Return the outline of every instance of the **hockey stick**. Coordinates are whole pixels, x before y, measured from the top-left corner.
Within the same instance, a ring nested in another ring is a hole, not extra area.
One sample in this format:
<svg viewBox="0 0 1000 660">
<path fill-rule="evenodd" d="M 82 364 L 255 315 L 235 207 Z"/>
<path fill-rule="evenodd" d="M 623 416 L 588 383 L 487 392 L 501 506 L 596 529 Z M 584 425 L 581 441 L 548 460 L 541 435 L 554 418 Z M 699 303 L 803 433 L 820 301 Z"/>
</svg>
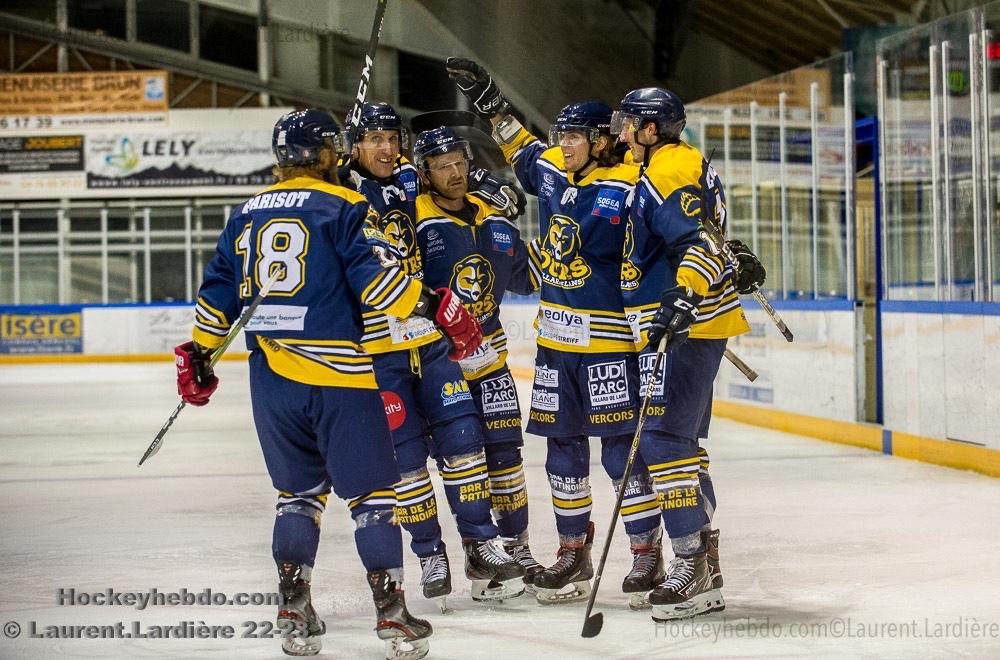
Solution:
<svg viewBox="0 0 1000 660">
<path fill-rule="evenodd" d="M 348 116 L 347 151 L 345 158 L 345 163 L 350 163 L 354 144 L 359 131 L 362 108 L 366 98 L 375 56 L 384 19 L 387 4 L 387 0 L 377 0 L 377 6 L 365 60 L 354 104 Z"/>
<path fill-rule="evenodd" d="M 723 355 L 731 362 L 733 366 L 741 372 L 750 382 L 754 382 L 758 378 L 759 374 L 748 365 L 733 352 L 730 349 L 726 348 Z"/>
<path fill-rule="evenodd" d="M 588 601 L 583 628 L 581 634 L 585 638 L 591 638 L 600 634 L 603 626 L 603 616 L 601 612 L 591 615 L 595 602 L 597 593 L 622 505 L 624 495 L 638 450 L 641 433 L 647 417 L 647 412 L 659 374 L 669 336 L 669 332 L 662 337 L 658 345 L 652 372 L 648 381 L 635 433 L 628 453 L 620 488 L 618 490 L 612 518 L 594 579 L 594 583 Z"/>
<path fill-rule="evenodd" d="M 225 352 L 251 318 L 255 311 L 269 292 L 272 287 L 284 275 L 284 267 L 278 267 L 263 284 L 259 292 L 249 305 L 244 310 L 238 320 L 229 331 L 222 345 L 213 351 L 209 364 L 213 368 Z M 182 399 L 157 434 L 138 463 L 138 467 L 158 452 L 162 445 L 163 438 L 180 413 L 186 406 L 186 402 Z"/>
<path fill-rule="evenodd" d="M 707 176 L 711 159 L 714 154 L 714 149 L 708 160 L 704 161 L 703 173 L 701 182 L 702 190 L 702 229 L 699 233 L 701 238 L 707 242 L 713 254 L 723 256 L 733 268 L 734 276 L 739 263 L 726 241 L 723 232 L 714 219 L 709 217 L 705 196 L 708 189 Z M 763 294 L 758 290 L 753 292 L 752 296 L 761 306 L 788 342 L 793 342 L 793 334 L 778 313 Z"/>
</svg>

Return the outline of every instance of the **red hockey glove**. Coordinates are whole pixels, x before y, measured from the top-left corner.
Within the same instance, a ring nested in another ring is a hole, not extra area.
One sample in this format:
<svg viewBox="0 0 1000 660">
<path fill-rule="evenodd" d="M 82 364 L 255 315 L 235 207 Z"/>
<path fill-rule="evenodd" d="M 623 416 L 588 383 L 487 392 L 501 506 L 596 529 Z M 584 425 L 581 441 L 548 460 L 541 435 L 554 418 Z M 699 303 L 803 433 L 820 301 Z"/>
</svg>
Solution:
<svg viewBox="0 0 1000 660">
<path fill-rule="evenodd" d="M 177 383 L 178 393 L 185 402 L 194 406 L 202 406 L 208 403 L 210 397 L 218 387 L 219 379 L 215 376 L 210 363 L 210 355 L 203 353 L 193 340 L 174 347 L 175 361 L 177 372 Z"/>
<path fill-rule="evenodd" d="M 474 353 L 480 346 L 482 339 L 482 333 L 479 323 L 466 309 L 457 296 L 449 288 L 441 288 L 434 291 L 440 298 L 434 317 L 435 322 L 447 337 L 452 346 L 449 356 L 452 360 L 460 360 Z"/>
</svg>

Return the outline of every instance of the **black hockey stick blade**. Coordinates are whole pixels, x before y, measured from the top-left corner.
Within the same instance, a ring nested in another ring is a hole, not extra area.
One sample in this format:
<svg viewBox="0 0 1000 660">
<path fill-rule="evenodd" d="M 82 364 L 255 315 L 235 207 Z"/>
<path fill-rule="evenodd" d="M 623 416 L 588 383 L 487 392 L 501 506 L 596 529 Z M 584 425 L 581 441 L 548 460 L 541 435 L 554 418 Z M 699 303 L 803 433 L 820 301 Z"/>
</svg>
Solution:
<svg viewBox="0 0 1000 660">
<path fill-rule="evenodd" d="M 581 634 L 581 636 L 585 638 L 591 638 L 595 637 L 601 633 L 603 626 L 603 612 L 598 612 L 586 618 Z"/>
</svg>

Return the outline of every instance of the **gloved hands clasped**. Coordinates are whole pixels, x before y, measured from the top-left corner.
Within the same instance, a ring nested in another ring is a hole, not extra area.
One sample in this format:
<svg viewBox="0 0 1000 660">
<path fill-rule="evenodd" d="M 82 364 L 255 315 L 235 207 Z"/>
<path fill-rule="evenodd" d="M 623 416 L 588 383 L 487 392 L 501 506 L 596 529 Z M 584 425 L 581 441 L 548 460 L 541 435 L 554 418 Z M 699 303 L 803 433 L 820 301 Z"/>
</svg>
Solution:
<svg viewBox="0 0 1000 660">
<path fill-rule="evenodd" d="M 469 100 L 478 114 L 488 119 L 494 116 L 507 113 L 510 107 L 508 102 L 488 72 L 474 61 L 463 58 L 449 57 L 446 61 L 446 69 L 450 77 L 454 79 L 460 90 Z"/>
<path fill-rule="evenodd" d="M 175 363 L 177 374 L 177 385 L 178 393 L 186 403 L 195 406 L 203 406 L 209 403 L 209 399 L 218 386 L 219 380 L 214 374 L 211 364 L 211 352 L 190 340 L 175 347 Z"/>
<path fill-rule="evenodd" d="M 504 216 L 510 219 L 515 219 L 523 214 L 526 207 L 526 197 L 516 185 L 509 180 L 492 175 L 486 168 L 476 168 L 469 173 L 469 194 L 479 198 L 496 209 L 502 212 Z"/>
<path fill-rule="evenodd" d="M 664 291 L 661 300 L 661 305 L 655 314 L 648 329 L 647 334 L 650 345 L 656 347 L 664 336 L 667 336 L 666 351 L 675 348 L 687 340 L 691 326 L 697 319 L 697 306 L 704 298 L 688 288 L 677 286 Z"/>
<path fill-rule="evenodd" d="M 432 320 L 445 335 L 452 347 L 448 357 L 456 362 L 473 354 L 480 346 L 482 339 L 482 331 L 478 322 L 468 311 L 451 289 L 441 288 L 433 291 L 425 287 L 414 311 L 415 314 Z"/>
</svg>

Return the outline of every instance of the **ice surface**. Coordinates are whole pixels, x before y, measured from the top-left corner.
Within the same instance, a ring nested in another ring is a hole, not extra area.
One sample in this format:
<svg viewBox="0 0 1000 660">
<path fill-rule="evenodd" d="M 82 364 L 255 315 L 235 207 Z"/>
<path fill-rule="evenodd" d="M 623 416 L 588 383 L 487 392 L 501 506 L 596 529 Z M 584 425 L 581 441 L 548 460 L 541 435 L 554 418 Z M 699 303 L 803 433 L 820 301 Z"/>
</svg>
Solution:
<svg viewBox="0 0 1000 660">
<path fill-rule="evenodd" d="M 418 594 L 419 565 L 407 549 L 405 559 L 410 610 L 433 621 L 432 658 L 872 657 L 1000 657 L 1000 480 L 778 433 L 716 419 L 708 446 L 720 501 L 718 515 L 727 610 L 694 620 L 695 628 L 655 626 L 647 612 L 630 612 L 619 584 L 629 565 L 626 537 L 618 527 L 596 605 L 606 618 L 601 636 L 580 638 L 584 605 L 540 606 L 526 596 L 491 609 L 470 601 L 466 580 L 457 574 L 447 616 Z M 242 638 L 244 621 L 273 621 L 273 606 L 151 606 L 142 611 L 126 606 L 58 606 L 59 588 L 80 592 L 203 589 L 232 593 L 274 590 L 276 577 L 269 550 L 275 498 L 252 430 L 245 364 L 226 362 L 218 369 L 223 382 L 210 407 L 185 410 L 167 436 L 162 451 L 140 469 L 135 464 L 176 403 L 171 361 L 160 364 L 2 366 L 0 375 L 0 623 L 17 622 L 22 630 L 16 639 L 0 636 L 0 658 L 111 657 L 283 657 L 277 640 Z M 315 602 L 329 629 L 322 658 L 380 658 L 383 647 L 372 631 L 375 617 L 344 504 L 330 499 L 314 580 Z M 237 639 L 35 639 L 28 637 L 32 620 L 36 626 L 128 623 L 175 625 L 183 621 L 236 627 Z M 551 563 L 557 543 L 544 469 L 545 442 L 529 435 L 525 450 L 533 550 L 544 563 Z M 594 440 L 592 458 L 597 536 L 595 562 L 608 525 L 613 495 Z M 454 567 L 461 571 L 460 543 L 451 520 L 442 520 Z"/>
</svg>

